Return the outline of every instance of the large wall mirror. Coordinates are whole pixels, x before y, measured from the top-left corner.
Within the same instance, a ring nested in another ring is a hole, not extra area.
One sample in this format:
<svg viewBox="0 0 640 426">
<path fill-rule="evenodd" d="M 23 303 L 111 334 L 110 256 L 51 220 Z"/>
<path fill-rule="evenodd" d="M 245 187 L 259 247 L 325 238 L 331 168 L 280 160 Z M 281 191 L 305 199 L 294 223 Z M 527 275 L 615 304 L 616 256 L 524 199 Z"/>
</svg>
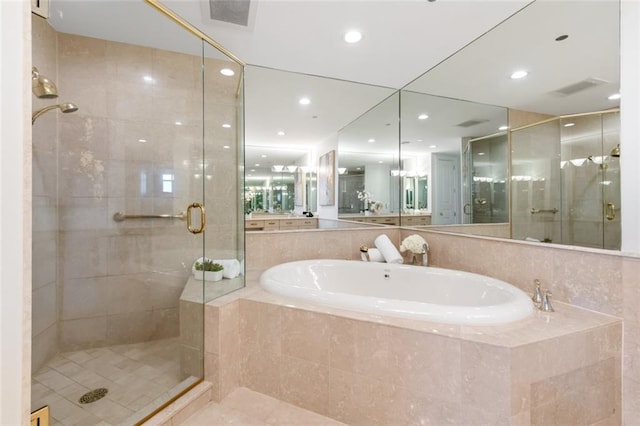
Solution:
<svg viewBox="0 0 640 426">
<path fill-rule="evenodd" d="M 246 95 L 245 100 L 246 145 L 245 160 L 245 213 L 254 217 L 272 215 L 300 215 L 304 212 L 317 212 L 322 209 L 321 216 L 325 218 L 336 218 L 338 209 L 338 196 L 334 197 L 335 205 L 323 207 L 318 205 L 317 189 L 319 158 L 327 153 L 338 149 L 338 131 L 392 94 L 394 90 L 389 88 L 252 66 L 247 66 L 245 84 Z M 394 121 L 397 135 L 397 102 L 393 107 Z M 345 166 L 335 164 L 336 173 Z M 397 148 L 397 137 L 391 143 Z"/>
<path fill-rule="evenodd" d="M 619 1 L 565 2 L 536 1 L 405 87 L 401 92 L 402 106 L 402 163 L 409 159 L 409 149 L 424 137 L 410 135 L 410 128 L 421 114 L 428 115 L 423 124 L 427 127 L 435 116 L 446 111 L 442 108 L 427 109 L 426 99 L 436 95 L 460 103 L 452 110 L 461 112 L 466 100 L 478 106 L 498 105 L 509 109 L 509 118 L 495 121 L 485 113 L 472 114 L 466 128 L 471 133 L 455 135 L 456 142 L 448 149 L 423 147 L 418 151 L 431 154 L 432 185 L 431 204 L 432 223 L 451 231 L 610 249 L 620 249 L 619 136 L 618 97 L 612 96 L 619 92 Z M 448 168 L 435 165 L 439 156 L 460 164 L 460 182 L 453 182 Z M 410 98 L 415 98 L 420 110 L 410 110 Z M 526 71 L 516 79 L 515 71 Z"/>
</svg>

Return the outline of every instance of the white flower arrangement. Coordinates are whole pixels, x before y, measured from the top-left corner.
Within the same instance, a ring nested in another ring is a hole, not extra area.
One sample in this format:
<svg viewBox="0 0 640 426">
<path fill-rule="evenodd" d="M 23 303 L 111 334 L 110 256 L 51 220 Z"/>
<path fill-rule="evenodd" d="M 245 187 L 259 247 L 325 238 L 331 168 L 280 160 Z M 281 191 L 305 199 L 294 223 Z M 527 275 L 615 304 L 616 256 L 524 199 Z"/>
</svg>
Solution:
<svg viewBox="0 0 640 426">
<path fill-rule="evenodd" d="M 365 202 L 365 205 L 368 205 L 369 202 L 372 202 L 372 194 L 367 191 L 357 191 L 358 197 L 359 200 Z"/>
<path fill-rule="evenodd" d="M 428 245 L 424 239 L 420 235 L 414 234 L 405 238 L 402 242 L 400 248 L 400 252 L 410 251 L 414 254 L 425 254 L 428 249 Z"/>
</svg>

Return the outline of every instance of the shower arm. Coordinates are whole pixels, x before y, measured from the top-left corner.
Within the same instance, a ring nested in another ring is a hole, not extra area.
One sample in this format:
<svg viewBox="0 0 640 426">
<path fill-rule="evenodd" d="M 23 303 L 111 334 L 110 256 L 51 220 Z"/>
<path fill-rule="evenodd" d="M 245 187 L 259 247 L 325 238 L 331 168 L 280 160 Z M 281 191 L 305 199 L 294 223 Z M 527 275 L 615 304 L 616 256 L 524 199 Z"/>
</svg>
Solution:
<svg viewBox="0 0 640 426">
<path fill-rule="evenodd" d="M 49 111 L 61 107 L 58 105 L 50 105 L 34 112 L 32 115 L 32 125 L 33 125 L 36 119 L 42 115 Z"/>
</svg>

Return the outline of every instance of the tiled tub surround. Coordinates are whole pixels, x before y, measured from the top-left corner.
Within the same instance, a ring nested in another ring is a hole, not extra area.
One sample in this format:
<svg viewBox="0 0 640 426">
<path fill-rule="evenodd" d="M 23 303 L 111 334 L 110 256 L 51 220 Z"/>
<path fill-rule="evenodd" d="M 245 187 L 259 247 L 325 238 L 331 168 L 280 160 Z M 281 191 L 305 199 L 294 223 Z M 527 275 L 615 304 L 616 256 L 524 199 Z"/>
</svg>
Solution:
<svg viewBox="0 0 640 426">
<path fill-rule="evenodd" d="M 390 227 L 383 230 L 398 245 L 405 236 L 416 233 L 421 234 L 430 244 L 429 260 L 431 265 L 479 273 L 507 281 L 528 292 L 532 291 L 534 279 L 539 278 L 545 287 L 554 291 L 554 301 L 561 301 L 623 318 L 624 323 L 623 404 L 625 424 L 633 424 L 640 416 L 640 313 L 640 286 L 637 281 L 640 274 L 640 258 L 613 251 L 541 244 L 413 229 L 403 229 Z M 273 265 L 297 259 L 326 258 L 358 259 L 357 247 L 365 242 L 371 244 L 381 230 L 343 230 L 338 233 L 323 231 L 264 233 L 253 233 L 247 236 L 247 258 L 248 278 L 257 279 L 262 271 Z"/>
<path fill-rule="evenodd" d="M 523 424 L 621 424 L 621 350 L 622 324 L 618 318 L 595 313 L 558 302 L 555 313 L 536 313 L 532 318 L 501 326 L 461 326 L 363 314 L 318 306 L 272 295 L 254 286 L 211 302 L 206 307 L 205 378 L 213 384 L 213 399 L 221 400 L 239 385 L 349 424 Z"/>
</svg>

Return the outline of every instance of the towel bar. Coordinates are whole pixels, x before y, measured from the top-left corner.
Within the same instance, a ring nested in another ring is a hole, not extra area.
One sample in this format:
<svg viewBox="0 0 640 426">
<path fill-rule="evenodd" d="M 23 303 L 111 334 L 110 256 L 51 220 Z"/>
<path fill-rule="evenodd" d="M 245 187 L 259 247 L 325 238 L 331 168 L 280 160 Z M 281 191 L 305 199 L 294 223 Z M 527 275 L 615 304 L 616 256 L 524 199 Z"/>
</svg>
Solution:
<svg viewBox="0 0 640 426">
<path fill-rule="evenodd" d="M 186 216 L 185 212 L 181 212 L 175 215 L 168 214 L 154 215 L 129 215 L 122 212 L 116 212 L 113 216 L 113 220 L 117 222 L 121 222 L 128 219 L 154 219 L 158 218 L 165 219 L 174 219 L 185 220 Z"/>
<path fill-rule="evenodd" d="M 544 213 L 550 213 L 555 214 L 560 211 L 556 208 L 545 210 L 538 209 L 534 208 L 531 208 L 530 212 L 531 214 Z"/>
</svg>

